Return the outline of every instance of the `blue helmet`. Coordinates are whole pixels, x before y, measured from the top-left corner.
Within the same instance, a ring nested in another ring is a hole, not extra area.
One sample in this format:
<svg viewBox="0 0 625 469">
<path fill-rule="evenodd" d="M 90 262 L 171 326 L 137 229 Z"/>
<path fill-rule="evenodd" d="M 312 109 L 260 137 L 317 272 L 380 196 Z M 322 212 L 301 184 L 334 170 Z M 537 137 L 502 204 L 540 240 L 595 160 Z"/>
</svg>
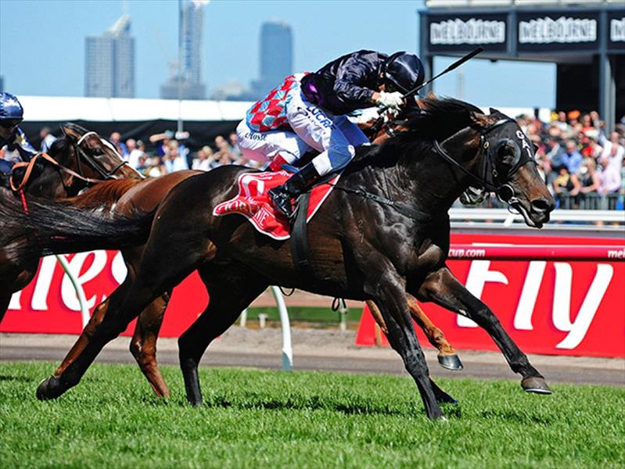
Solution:
<svg viewBox="0 0 625 469">
<path fill-rule="evenodd" d="M 424 79 L 424 69 L 421 60 L 414 54 L 407 53 L 402 51 L 391 55 L 386 61 L 384 68 L 383 79 L 386 84 L 391 86 L 394 90 L 399 91 L 405 94 L 423 83 Z"/>
<path fill-rule="evenodd" d="M 0 120 L 16 120 L 20 121 L 23 120 L 23 108 L 17 97 L 9 93 L 4 92 L 0 92 Z"/>
</svg>

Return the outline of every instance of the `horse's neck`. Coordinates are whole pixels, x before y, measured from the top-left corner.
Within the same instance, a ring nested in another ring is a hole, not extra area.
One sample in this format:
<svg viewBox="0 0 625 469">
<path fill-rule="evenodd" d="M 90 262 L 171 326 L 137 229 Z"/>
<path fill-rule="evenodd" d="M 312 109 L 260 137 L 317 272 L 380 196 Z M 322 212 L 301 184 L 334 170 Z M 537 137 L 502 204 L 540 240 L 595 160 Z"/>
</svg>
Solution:
<svg viewBox="0 0 625 469">
<path fill-rule="evenodd" d="M 454 167 L 432 149 L 427 154 L 410 156 L 400 159 L 394 172 L 396 178 L 395 185 L 404 184 L 407 197 L 423 212 L 435 214 L 446 213 L 451 207 L 455 200 L 468 188 L 472 181 L 469 176 Z M 452 150 L 447 151 L 450 156 L 467 169 L 471 171 L 477 163 L 479 136 L 471 129 L 464 129 L 445 141 L 445 147 Z"/>
</svg>

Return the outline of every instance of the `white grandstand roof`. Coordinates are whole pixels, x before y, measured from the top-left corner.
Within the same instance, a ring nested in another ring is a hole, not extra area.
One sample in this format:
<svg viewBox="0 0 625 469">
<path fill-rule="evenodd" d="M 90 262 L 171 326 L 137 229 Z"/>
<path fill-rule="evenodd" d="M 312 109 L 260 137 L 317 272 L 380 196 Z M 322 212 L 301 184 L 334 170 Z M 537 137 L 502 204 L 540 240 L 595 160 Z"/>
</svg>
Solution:
<svg viewBox="0 0 625 469">
<path fill-rule="evenodd" d="M 176 121 L 180 117 L 185 121 L 228 121 L 241 120 L 253 103 L 249 102 L 221 101 L 181 101 L 179 106 L 178 100 L 142 99 L 103 98 L 29 96 L 20 96 L 20 101 L 24 108 L 24 116 L 26 121 L 45 122 L 83 120 L 108 122 L 115 121 L 145 121 L 162 119 Z"/>
</svg>

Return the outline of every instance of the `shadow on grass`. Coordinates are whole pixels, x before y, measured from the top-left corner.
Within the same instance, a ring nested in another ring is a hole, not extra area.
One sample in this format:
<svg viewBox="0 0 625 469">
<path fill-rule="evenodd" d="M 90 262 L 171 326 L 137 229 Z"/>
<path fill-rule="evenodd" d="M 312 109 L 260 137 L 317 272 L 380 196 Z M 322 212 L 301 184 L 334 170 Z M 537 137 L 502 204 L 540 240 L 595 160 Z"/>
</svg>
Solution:
<svg viewBox="0 0 625 469">
<path fill-rule="evenodd" d="M 419 409 L 404 410 L 387 408 L 365 402 L 354 402 L 350 403 L 336 402 L 329 399 L 316 396 L 299 401 L 285 400 L 280 400 L 268 398 L 259 399 L 250 399 L 249 402 L 232 401 L 224 397 L 214 396 L 206 399 L 203 407 L 208 408 L 231 408 L 245 410 L 255 410 L 259 409 L 274 410 L 326 410 L 340 412 L 347 415 L 384 415 L 395 416 L 412 414 Z"/>
<path fill-rule="evenodd" d="M 32 382 L 33 380 L 34 379 L 24 376 L 12 376 L 0 375 L 0 382 Z"/>
</svg>

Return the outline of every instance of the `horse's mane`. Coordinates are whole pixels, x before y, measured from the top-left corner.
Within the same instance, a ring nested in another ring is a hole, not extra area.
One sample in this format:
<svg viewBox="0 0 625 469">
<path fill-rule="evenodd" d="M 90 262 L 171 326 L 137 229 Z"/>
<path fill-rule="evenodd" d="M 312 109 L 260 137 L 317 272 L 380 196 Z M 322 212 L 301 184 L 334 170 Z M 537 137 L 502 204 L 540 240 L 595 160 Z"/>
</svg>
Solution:
<svg viewBox="0 0 625 469">
<path fill-rule="evenodd" d="M 406 130 L 398 133 L 384 142 L 379 146 L 368 146 L 360 147 L 355 162 L 356 169 L 364 164 L 374 165 L 379 164 L 386 166 L 393 163 L 403 154 L 408 155 L 423 154 L 431 149 L 433 140 L 443 141 L 465 127 L 477 124 L 473 119 L 474 114 L 483 114 L 479 108 L 469 103 L 451 98 L 439 98 L 431 94 L 419 102 L 422 111 L 416 113 L 412 112 L 402 125 Z"/>
<path fill-rule="evenodd" d="M 94 209 L 102 207 L 103 203 L 107 201 L 114 203 L 133 186 L 142 181 L 141 179 L 119 179 L 99 183 L 77 196 L 71 198 L 63 199 L 64 203 L 70 204 L 74 207 L 80 209 Z"/>
</svg>

